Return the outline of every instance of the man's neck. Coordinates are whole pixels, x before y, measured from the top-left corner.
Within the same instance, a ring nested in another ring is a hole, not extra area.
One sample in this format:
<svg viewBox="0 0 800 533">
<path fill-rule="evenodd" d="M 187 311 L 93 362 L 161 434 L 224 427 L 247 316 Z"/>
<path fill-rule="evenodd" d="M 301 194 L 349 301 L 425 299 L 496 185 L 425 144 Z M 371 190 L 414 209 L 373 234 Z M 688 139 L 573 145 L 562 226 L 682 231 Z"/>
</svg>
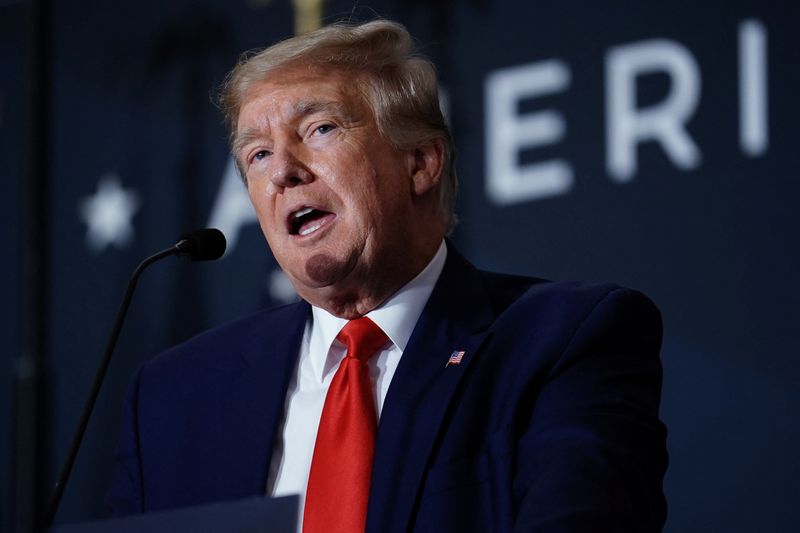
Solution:
<svg viewBox="0 0 800 533">
<path fill-rule="evenodd" d="M 343 288 L 341 283 L 334 287 L 330 287 L 328 291 L 319 291 L 311 297 L 304 298 L 314 306 L 324 309 L 332 315 L 350 320 L 367 314 L 380 306 L 419 275 L 429 265 L 439 249 L 444 245 L 443 236 L 432 242 L 425 253 L 415 254 L 418 259 L 413 263 L 407 264 L 404 271 L 398 271 L 394 269 L 394 264 L 401 264 L 403 259 L 408 259 L 408 254 L 401 258 L 397 258 L 396 262 L 389 261 L 387 266 L 382 269 L 373 268 L 369 274 L 363 275 L 354 272 L 350 280 L 349 287 Z"/>
</svg>

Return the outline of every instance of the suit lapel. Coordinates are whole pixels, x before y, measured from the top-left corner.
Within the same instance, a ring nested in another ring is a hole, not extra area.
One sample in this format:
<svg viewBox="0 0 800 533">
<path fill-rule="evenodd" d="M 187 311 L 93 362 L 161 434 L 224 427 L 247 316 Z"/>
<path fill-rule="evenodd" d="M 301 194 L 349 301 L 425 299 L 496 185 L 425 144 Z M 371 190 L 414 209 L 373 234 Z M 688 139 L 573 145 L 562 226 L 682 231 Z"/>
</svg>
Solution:
<svg viewBox="0 0 800 533">
<path fill-rule="evenodd" d="M 479 273 L 457 253 L 452 246 L 448 246 L 448 258 L 438 282 L 416 326 L 389 388 L 379 424 L 366 530 L 376 532 L 407 529 L 439 430 L 460 380 L 479 351 L 494 316 Z M 461 363 L 447 366 L 452 351 L 464 351 Z"/>
<path fill-rule="evenodd" d="M 240 486 L 243 494 L 230 493 L 232 497 L 241 497 L 254 494 L 264 494 L 266 490 L 267 476 L 278 429 L 283 416 L 287 389 L 295 368 L 309 307 L 305 301 L 278 311 L 268 313 L 254 326 L 252 334 L 241 348 L 240 355 L 244 363 L 228 383 L 228 389 L 219 391 L 222 408 L 217 419 L 216 435 L 220 457 L 218 463 L 223 466 L 216 474 L 217 484 L 222 492 L 237 491 Z"/>
</svg>

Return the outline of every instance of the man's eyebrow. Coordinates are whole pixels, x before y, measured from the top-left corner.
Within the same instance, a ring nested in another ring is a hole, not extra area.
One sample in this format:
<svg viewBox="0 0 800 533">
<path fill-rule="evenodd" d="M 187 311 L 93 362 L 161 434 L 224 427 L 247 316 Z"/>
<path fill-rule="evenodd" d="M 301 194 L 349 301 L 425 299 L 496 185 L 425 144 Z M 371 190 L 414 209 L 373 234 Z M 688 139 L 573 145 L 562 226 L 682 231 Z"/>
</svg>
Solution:
<svg viewBox="0 0 800 533">
<path fill-rule="evenodd" d="M 350 115 L 346 106 L 341 102 L 329 100 L 313 100 L 311 101 L 305 101 L 297 103 L 294 107 L 293 112 L 294 116 L 306 116 L 318 113 L 331 113 L 343 118 L 348 118 Z"/>
<path fill-rule="evenodd" d="M 347 121 L 351 120 L 351 115 L 347 107 L 341 102 L 325 100 L 312 100 L 297 103 L 292 110 L 292 118 L 304 117 L 318 113 L 329 113 Z M 258 128 L 248 128 L 237 134 L 232 146 L 232 150 L 234 154 L 238 154 L 246 145 L 263 136 L 262 131 Z"/>
<path fill-rule="evenodd" d="M 246 145 L 250 143 L 254 140 L 261 136 L 260 130 L 253 128 L 247 128 L 242 132 L 237 134 L 233 142 L 232 147 L 232 153 L 235 155 L 239 153 Z"/>
</svg>

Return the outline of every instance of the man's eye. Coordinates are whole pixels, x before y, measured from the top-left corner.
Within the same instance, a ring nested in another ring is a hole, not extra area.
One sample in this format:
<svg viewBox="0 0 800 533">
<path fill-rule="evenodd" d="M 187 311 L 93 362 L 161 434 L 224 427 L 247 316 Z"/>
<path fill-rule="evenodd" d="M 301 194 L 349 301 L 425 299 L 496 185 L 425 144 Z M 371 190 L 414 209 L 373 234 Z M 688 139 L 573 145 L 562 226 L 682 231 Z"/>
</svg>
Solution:
<svg viewBox="0 0 800 533">
<path fill-rule="evenodd" d="M 261 150 L 257 152 L 254 155 L 253 159 L 259 161 L 264 159 L 269 156 L 270 152 L 266 150 Z"/>
<path fill-rule="evenodd" d="M 316 128 L 316 131 L 321 134 L 325 134 L 331 131 L 336 127 L 330 124 L 325 124 Z"/>
</svg>

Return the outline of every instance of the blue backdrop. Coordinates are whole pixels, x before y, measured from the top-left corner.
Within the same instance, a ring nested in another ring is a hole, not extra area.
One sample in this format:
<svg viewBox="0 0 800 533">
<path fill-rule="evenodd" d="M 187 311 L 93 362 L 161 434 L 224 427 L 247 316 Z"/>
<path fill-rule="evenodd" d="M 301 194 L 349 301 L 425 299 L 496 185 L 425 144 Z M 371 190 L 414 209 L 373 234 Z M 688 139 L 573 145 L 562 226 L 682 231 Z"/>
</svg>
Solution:
<svg viewBox="0 0 800 533">
<path fill-rule="evenodd" d="M 326 22 L 354 13 L 360 20 L 379 14 L 404 22 L 439 66 L 446 107 L 459 148 L 460 224 L 453 237 L 463 253 L 480 267 L 552 278 L 614 281 L 645 291 L 659 304 L 665 318 L 663 416 L 669 428 L 670 467 L 665 484 L 670 508 L 666 531 L 792 531 L 800 521 L 799 359 L 800 255 L 796 246 L 799 150 L 797 146 L 800 40 L 795 26 L 800 10 L 793 2 L 604 1 L 373 1 L 368 8 L 334 0 L 319 3 Z M 154 266 L 142 281 L 57 520 L 64 523 L 101 517 L 123 391 L 135 367 L 161 350 L 207 327 L 294 296 L 269 254 L 228 157 L 223 125 L 209 97 L 241 51 L 293 35 L 298 24 L 313 24 L 316 16 L 285 0 L 148 2 L 95 4 L 91 7 L 56 1 L 51 13 L 49 145 L 41 147 L 49 162 L 47 266 L 47 375 L 50 381 L 44 463 L 51 484 L 64 454 L 129 273 L 142 257 L 170 245 L 186 229 L 214 224 L 227 234 L 230 252 L 218 263 L 191 265 L 177 259 Z M 23 100 L 23 5 L 0 1 L 0 159 L 3 163 L 2 230 L 10 257 L 1 263 L 5 284 L 1 335 L 7 348 L 0 364 L 0 526 L 10 532 L 27 495 L 16 492 L 14 383 L 26 369 L 20 368 L 20 309 L 26 295 L 20 284 Z"/>
</svg>

